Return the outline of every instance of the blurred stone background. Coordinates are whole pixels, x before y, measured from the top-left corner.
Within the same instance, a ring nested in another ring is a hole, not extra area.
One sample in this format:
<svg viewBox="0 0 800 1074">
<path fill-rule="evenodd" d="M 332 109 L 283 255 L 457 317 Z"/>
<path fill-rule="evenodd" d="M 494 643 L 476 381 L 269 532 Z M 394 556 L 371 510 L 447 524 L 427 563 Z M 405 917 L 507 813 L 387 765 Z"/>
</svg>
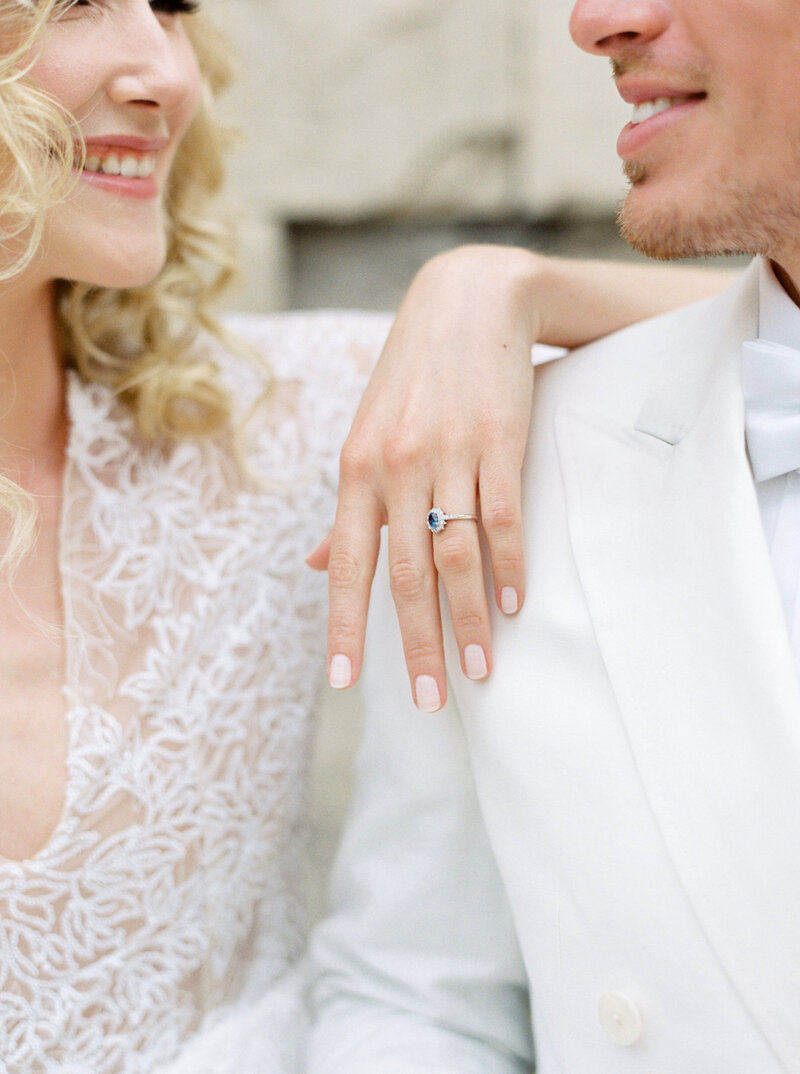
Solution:
<svg viewBox="0 0 800 1074">
<path fill-rule="evenodd" d="M 624 186 L 614 146 L 630 110 L 616 96 L 605 61 L 581 54 L 568 37 L 569 0 L 207 0 L 207 10 L 228 33 L 240 57 L 241 81 L 225 102 L 226 114 L 244 135 L 234 159 L 231 190 L 239 218 L 246 273 L 237 306 L 260 311 L 302 307 L 394 308 L 419 265 L 439 250 L 466 241 L 518 243 L 565 254 L 633 256 L 617 237 L 612 219 Z M 349 790 L 348 770 L 359 727 L 359 711 L 353 696 L 327 693 L 323 702 L 314 774 L 313 903 L 318 912 L 323 884 Z"/>
<path fill-rule="evenodd" d="M 626 251 L 615 235 L 612 217 L 624 185 L 613 146 L 630 109 L 616 96 L 606 61 L 583 54 L 569 41 L 569 0 L 343 0 L 208 0 L 207 8 L 232 38 L 241 60 L 240 84 L 226 99 L 227 114 L 243 131 L 244 141 L 234 160 L 232 191 L 242 208 L 248 283 L 239 303 L 253 309 L 321 306 L 393 308 L 419 263 L 440 249 L 463 241 L 518 241 L 565 252 Z"/>
</svg>

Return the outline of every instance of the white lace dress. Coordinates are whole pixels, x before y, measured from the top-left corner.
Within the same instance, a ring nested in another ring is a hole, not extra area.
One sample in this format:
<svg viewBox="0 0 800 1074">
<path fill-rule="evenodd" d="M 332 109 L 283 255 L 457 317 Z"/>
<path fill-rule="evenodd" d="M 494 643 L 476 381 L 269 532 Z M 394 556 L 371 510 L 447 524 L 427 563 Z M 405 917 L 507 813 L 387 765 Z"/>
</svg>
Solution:
<svg viewBox="0 0 800 1074">
<path fill-rule="evenodd" d="M 141 442 L 126 413 L 105 390 L 72 379 L 68 393 L 71 424 L 61 536 L 61 568 L 66 637 L 69 746 L 66 796 L 62 818 L 44 849 L 25 862 L 0 861 L 0 1071 L 21 1074 L 286 1074 L 300 1069 L 304 1017 L 296 967 L 305 943 L 306 782 L 310 723 L 323 666 L 325 584 L 302 561 L 332 520 L 337 456 L 368 367 L 386 335 L 386 319 L 367 315 L 313 314 L 237 319 L 232 326 L 254 341 L 282 383 L 249 426 L 247 454 L 257 482 L 241 472 L 224 437 L 166 448 Z M 261 377 L 242 361 L 218 355 L 243 413 L 260 394 Z"/>
</svg>

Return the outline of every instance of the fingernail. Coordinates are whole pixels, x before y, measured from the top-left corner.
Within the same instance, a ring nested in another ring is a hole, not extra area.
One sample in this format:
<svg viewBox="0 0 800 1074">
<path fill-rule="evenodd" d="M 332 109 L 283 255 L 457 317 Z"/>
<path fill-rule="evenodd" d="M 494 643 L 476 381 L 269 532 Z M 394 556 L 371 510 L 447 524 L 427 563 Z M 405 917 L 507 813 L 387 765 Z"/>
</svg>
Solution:
<svg viewBox="0 0 800 1074">
<path fill-rule="evenodd" d="M 344 689 L 350 686 L 352 677 L 352 666 L 349 657 L 344 654 L 336 654 L 331 657 L 329 672 L 329 682 L 331 686 L 336 689 Z"/>
<path fill-rule="evenodd" d="M 425 712 L 432 713 L 437 711 L 441 706 L 440 694 L 436 680 L 432 676 L 424 675 L 419 675 L 415 682 L 415 690 L 416 704 L 418 708 Z"/>
<path fill-rule="evenodd" d="M 483 649 L 480 645 L 474 644 L 470 644 L 465 647 L 464 652 L 464 660 L 467 677 L 472 680 L 479 680 L 485 678 L 488 672 L 486 657 Z"/>
<path fill-rule="evenodd" d="M 517 593 L 515 589 L 511 587 L 503 587 L 501 590 L 501 610 L 506 614 L 513 614 L 517 612 L 519 606 Z"/>
</svg>

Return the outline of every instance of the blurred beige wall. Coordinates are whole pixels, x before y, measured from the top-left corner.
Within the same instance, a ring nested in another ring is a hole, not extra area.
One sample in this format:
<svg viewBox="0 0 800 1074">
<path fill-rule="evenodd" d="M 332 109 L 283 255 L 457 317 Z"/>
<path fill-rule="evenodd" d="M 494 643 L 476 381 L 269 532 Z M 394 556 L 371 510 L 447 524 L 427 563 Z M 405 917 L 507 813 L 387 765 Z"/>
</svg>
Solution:
<svg viewBox="0 0 800 1074">
<path fill-rule="evenodd" d="M 232 187 L 245 215 L 242 230 L 248 283 L 239 303 L 255 309 L 279 308 L 287 302 L 292 226 L 312 222 L 338 226 L 359 221 L 492 221 L 611 214 L 623 187 L 613 144 L 628 112 L 613 90 L 605 61 L 579 53 L 567 34 L 571 0 L 344 0 L 208 0 L 208 10 L 231 36 L 242 58 L 242 81 L 226 102 L 226 110 L 243 131 L 246 139 L 233 164 Z"/>
</svg>

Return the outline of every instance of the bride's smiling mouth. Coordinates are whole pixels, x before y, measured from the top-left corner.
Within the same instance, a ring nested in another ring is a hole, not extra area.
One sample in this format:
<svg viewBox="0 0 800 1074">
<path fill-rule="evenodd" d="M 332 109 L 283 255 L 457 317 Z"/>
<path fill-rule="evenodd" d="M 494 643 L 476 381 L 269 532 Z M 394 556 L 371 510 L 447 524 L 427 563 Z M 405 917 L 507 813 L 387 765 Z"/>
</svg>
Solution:
<svg viewBox="0 0 800 1074">
<path fill-rule="evenodd" d="M 85 142 L 86 152 L 80 177 L 95 187 L 125 196 L 145 199 L 157 196 L 159 189 L 155 176 L 158 154 L 168 143 L 167 139 L 149 140 L 124 136 L 88 138 Z"/>
</svg>

